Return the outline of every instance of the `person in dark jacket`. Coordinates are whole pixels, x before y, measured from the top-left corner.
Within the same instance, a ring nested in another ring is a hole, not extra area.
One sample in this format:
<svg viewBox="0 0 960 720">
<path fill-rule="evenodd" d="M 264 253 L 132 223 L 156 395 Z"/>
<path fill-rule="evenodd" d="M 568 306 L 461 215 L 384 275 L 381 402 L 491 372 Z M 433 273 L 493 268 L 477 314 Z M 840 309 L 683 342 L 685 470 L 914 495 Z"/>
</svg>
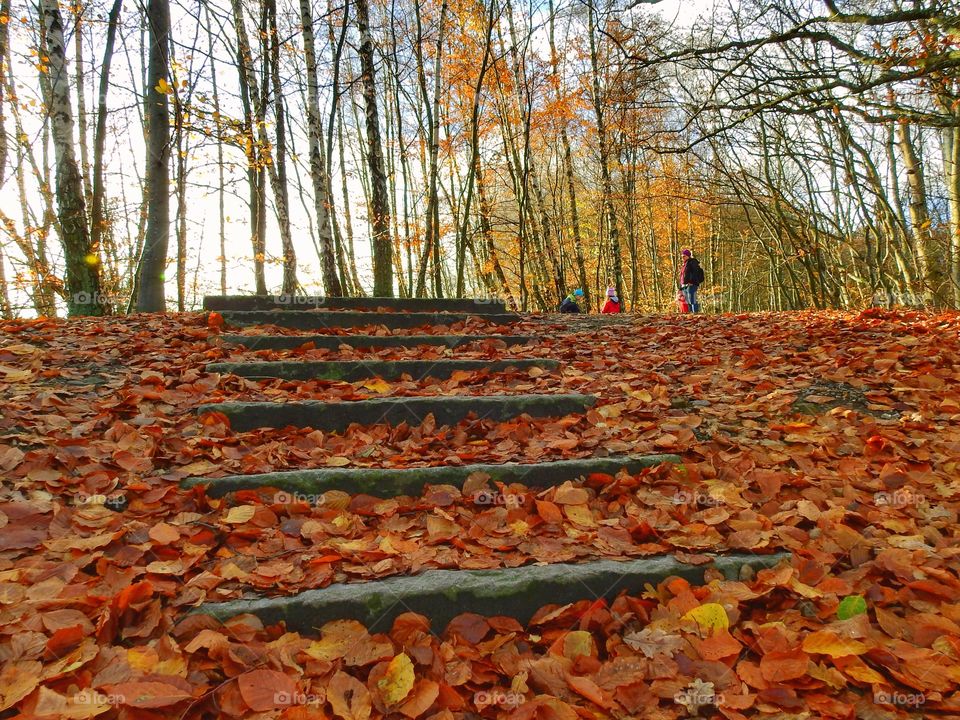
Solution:
<svg viewBox="0 0 960 720">
<path fill-rule="evenodd" d="M 692 251 L 686 248 L 682 252 L 683 260 L 680 271 L 680 286 L 689 308 L 688 312 L 699 313 L 700 307 L 697 297 L 698 286 L 704 282 L 704 273 L 697 259 L 692 256 Z"/>
<path fill-rule="evenodd" d="M 583 290 L 578 288 L 564 298 L 560 306 L 559 311 L 562 313 L 580 313 L 581 311 L 578 301 L 583 298 L 584 295 Z"/>
</svg>

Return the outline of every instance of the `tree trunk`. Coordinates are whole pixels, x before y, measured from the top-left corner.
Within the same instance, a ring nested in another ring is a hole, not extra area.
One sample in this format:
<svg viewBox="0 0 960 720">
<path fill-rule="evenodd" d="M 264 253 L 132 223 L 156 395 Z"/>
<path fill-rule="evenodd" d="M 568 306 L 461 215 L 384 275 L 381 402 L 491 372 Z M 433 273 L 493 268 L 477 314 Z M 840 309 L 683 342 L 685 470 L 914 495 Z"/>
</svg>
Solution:
<svg viewBox="0 0 960 720">
<path fill-rule="evenodd" d="M 267 162 L 277 219 L 280 230 L 283 255 L 283 270 L 282 293 L 289 295 L 296 294 L 298 286 L 296 253 L 292 237 L 290 214 L 289 187 L 287 182 L 286 159 L 286 121 L 283 98 L 283 90 L 280 78 L 280 41 L 277 22 L 276 0 L 264 0 L 264 8 L 268 25 L 266 37 L 264 38 L 265 54 L 269 59 L 269 78 L 264 78 L 264 85 L 269 81 L 272 86 L 275 133 L 274 145 L 275 149 L 274 157 Z M 265 126 L 261 124 L 261 143 L 270 148 Z"/>
<path fill-rule="evenodd" d="M 66 65 L 63 24 L 57 0 L 41 0 L 40 4 L 45 32 L 46 54 L 49 59 L 49 92 L 46 101 L 50 118 L 56 163 L 56 191 L 61 237 L 65 255 L 67 303 L 70 315 L 103 315 L 106 309 L 101 291 L 99 258 L 92 251 L 87 223 L 86 209 L 80 172 L 74 152 L 74 131 L 69 82 Z"/>
<path fill-rule="evenodd" d="M 925 301 L 935 307 L 948 307 L 952 300 L 952 291 L 950 287 L 946 261 L 931 231 L 932 222 L 928 212 L 926 188 L 922 167 L 911 138 L 909 125 L 905 122 L 899 122 L 897 128 L 901 152 L 903 156 L 909 190 L 909 208 L 911 228 L 915 244 L 915 251 L 923 274 Z"/>
<path fill-rule="evenodd" d="M 168 97 L 166 90 L 168 86 L 170 17 L 168 0 L 149 0 L 147 7 L 150 49 L 147 88 L 147 109 L 148 139 L 146 164 L 147 224 L 139 281 L 138 310 L 145 312 L 161 312 L 165 310 L 165 296 L 164 285 L 170 224 L 169 183 L 170 131 Z"/>
<path fill-rule="evenodd" d="M 219 255 L 219 275 L 220 293 L 226 296 L 227 288 L 226 244 L 225 219 L 225 175 L 223 145 L 223 134 L 221 128 L 222 119 L 221 114 L 219 88 L 217 69 L 217 63 L 214 53 L 214 43 L 209 5 L 205 9 L 207 29 L 208 50 L 211 66 L 212 98 L 216 128 L 218 183 L 218 203 Z"/>
<path fill-rule="evenodd" d="M 614 283 L 618 297 L 622 297 L 623 274 L 619 243 L 619 236 L 616 212 L 613 202 L 613 196 L 609 157 L 609 147 L 604 108 L 605 101 L 601 96 L 599 58 L 596 39 L 596 17 L 593 0 L 587 0 L 588 12 L 588 29 L 592 78 L 592 98 L 596 115 L 603 202 L 606 215 L 609 246 L 613 265 Z"/>
<path fill-rule="evenodd" d="M 2 246 L 0 246 L 0 318 L 7 320 L 12 319 L 13 316 L 8 284 L 6 274 L 4 254 Z M 0 174 L 2 174 L 2 169 L 0 169 Z"/>
<path fill-rule="evenodd" d="M 373 237 L 373 264 L 374 282 L 373 295 L 379 297 L 393 297 L 393 267 L 389 217 L 390 211 L 386 179 L 383 167 L 383 155 L 377 107 L 373 40 L 370 33 L 368 0 L 357 0 L 357 23 L 360 36 L 361 84 L 365 105 L 367 144 L 367 162 L 369 170 L 371 187 L 371 205 Z"/>
<path fill-rule="evenodd" d="M 261 105 L 255 91 L 256 82 L 251 70 L 252 54 L 244 22 L 241 0 L 232 0 L 231 5 L 237 41 L 237 67 L 243 113 L 242 134 L 244 138 L 247 166 L 246 170 L 249 193 L 250 229 L 253 256 L 256 294 L 266 296 L 265 263 L 266 205 L 265 198 L 265 174 L 260 146 L 254 131 L 260 109 L 255 112 L 254 103 Z"/>
<path fill-rule="evenodd" d="M 108 18 L 107 34 L 99 82 L 98 103 L 94 141 L 91 222 L 91 246 L 95 254 L 99 254 L 106 223 L 104 216 L 105 194 L 103 173 L 104 169 L 104 159 L 107 125 L 107 99 L 111 66 L 114 50 L 117 28 L 122 4 L 122 0 L 114 0 Z"/>
<path fill-rule="evenodd" d="M 312 13 L 309 0 L 300 0 L 300 17 L 303 30 L 304 51 L 307 76 L 307 122 L 308 126 L 310 167 L 321 255 L 322 271 L 326 295 L 333 297 L 342 297 L 343 291 L 337 271 L 332 225 L 329 209 L 330 184 L 320 138 L 322 133 L 319 98 L 319 86 Z"/>
<path fill-rule="evenodd" d="M 6 79 L 7 71 L 4 66 L 7 62 L 9 31 L 9 22 L 0 22 L 0 187 L 2 187 L 6 178 L 6 172 L 8 156 L 8 137 L 6 129 L 5 102 Z M 11 0 L 0 0 L 0 18 L 10 18 L 11 7 Z"/>
</svg>

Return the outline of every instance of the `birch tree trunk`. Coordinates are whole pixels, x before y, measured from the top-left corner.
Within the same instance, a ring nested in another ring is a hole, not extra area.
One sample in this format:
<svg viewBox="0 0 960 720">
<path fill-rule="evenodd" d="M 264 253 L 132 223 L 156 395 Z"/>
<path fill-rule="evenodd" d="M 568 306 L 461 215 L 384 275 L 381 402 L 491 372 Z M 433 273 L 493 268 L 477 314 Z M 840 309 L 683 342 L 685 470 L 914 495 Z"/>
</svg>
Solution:
<svg viewBox="0 0 960 720">
<path fill-rule="evenodd" d="M 393 297 L 393 267 L 389 217 L 390 211 L 386 179 L 383 167 L 383 155 L 377 106 L 373 39 L 370 33 L 368 0 L 357 0 L 357 23 L 360 36 L 361 86 L 365 104 L 367 143 L 366 157 L 370 175 L 371 193 L 370 211 L 372 215 L 371 222 L 373 234 L 373 264 L 374 282 L 373 295 L 379 297 Z"/>
<path fill-rule="evenodd" d="M 265 174 L 261 152 L 254 128 L 259 110 L 255 113 L 254 103 L 260 104 L 254 88 L 256 83 L 251 71 L 252 54 L 244 23 L 241 0 L 232 0 L 231 5 L 235 31 L 237 35 L 237 66 L 243 115 L 243 125 L 242 130 L 245 141 L 246 167 L 249 197 L 251 244 L 253 253 L 255 284 L 256 294 L 266 296 L 265 263 L 266 208 L 265 197 Z"/>
<path fill-rule="evenodd" d="M 289 191 L 286 167 L 286 122 L 283 97 L 283 90 L 280 79 L 280 41 L 277 22 L 276 0 L 264 0 L 264 8 L 267 16 L 268 30 L 264 42 L 268 43 L 270 72 L 269 77 L 273 92 L 275 134 L 273 159 L 267 163 L 281 238 L 283 257 L 283 270 L 282 293 L 289 295 L 295 294 L 298 288 L 296 255 L 291 229 Z M 269 148 L 269 142 L 264 125 L 260 124 L 263 145 Z M 269 81 L 265 77 L 264 84 Z"/>
<path fill-rule="evenodd" d="M 118 22 L 123 0 L 114 0 L 108 18 L 107 34 L 99 82 L 98 104 L 94 140 L 91 221 L 91 245 L 95 253 L 99 253 L 106 224 L 104 213 L 105 198 L 104 179 L 104 159 L 107 125 L 107 100 L 110 74 Z"/>
<path fill-rule="evenodd" d="M 415 51 L 417 58 L 418 76 L 428 128 L 429 166 L 427 173 L 428 194 L 426 213 L 425 241 L 417 279 L 416 297 L 424 297 L 426 293 L 425 282 L 427 261 L 432 251 L 434 258 L 433 279 L 435 297 L 442 297 L 441 269 L 438 261 L 440 256 L 439 247 L 440 238 L 439 227 L 438 162 L 439 149 L 440 101 L 441 66 L 447 2 L 443 0 L 440 10 L 438 36 L 435 50 L 433 95 L 431 99 L 427 89 L 422 44 L 421 14 L 418 3 L 415 10 L 417 29 L 417 39 Z"/>
<path fill-rule="evenodd" d="M 909 209 L 911 228 L 915 245 L 915 250 L 923 276 L 925 301 L 935 307 L 948 307 L 952 300 L 952 292 L 950 288 L 947 270 L 947 261 L 940 251 L 931 231 L 932 221 L 928 211 L 926 186 L 922 167 L 911 137 L 909 125 L 905 122 L 900 122 L 897 126 L 900 148 L 906 170 L 909 190 Z"/>
<path fill-rule="evenodd" d="M 604 100 L 601 96 L 599 59 L 596 38 L 596 28 L 597 20 L 593 0 L 587 0 L 588 10 L 588 29 L 592 78 L 592 98 L 596 116 L 603 200 L 602 204 L 606 215 L 608 238 L 613 267 L 614 281 L 618 297 L 622 298 L 623 274 L 619 243 L 619 236 L 616 212 L 613 203 L 609 156 L 609 147 L 604 106 Z"/>
<path fill-rule="evenodd" d="M 64 27 L 57 0 L 41 0 L 40 5 L 45 32 L 46 52 L 49 59 L 49 88 L 46 100 L 50 119 L 56 166 L 56 192 L 60 230 L 66 265 L 66 285 L 68 312 L 72 315 L 102 315 L 106 310 L 100 284 L 100 262 L 98 256 L 92 252 L 81 175 L 74 152 L 74 126 L 65 56 Z"/>
<path fill-rule="evenodd" d="M 311 0 L 300 0 L 300 17 L 303 30 L 303 37 L 305 60 L 307 75 L 307 122 L 308 126 L 310 170 L 312 183 L 325 292 L 328 296 L 340 298 L 343 294 L 343 289 L 338 275 L 331 218 L 329 210 L 331 194 L 326 162 L 323 156 L 322 133 L 319 98 L 319 86 L 312 12 L 310 5 Z"/>
</svg>

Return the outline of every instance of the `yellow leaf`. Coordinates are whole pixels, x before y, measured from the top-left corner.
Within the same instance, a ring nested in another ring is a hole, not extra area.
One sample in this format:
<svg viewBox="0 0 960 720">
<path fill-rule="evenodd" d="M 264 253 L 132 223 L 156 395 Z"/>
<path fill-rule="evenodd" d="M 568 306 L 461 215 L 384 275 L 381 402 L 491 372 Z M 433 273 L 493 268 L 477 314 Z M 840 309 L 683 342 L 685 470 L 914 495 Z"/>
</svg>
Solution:
<svg viewBox="0 0 960 720">
<path fill-rule="evenodd" d="M 812 633 L 805 638 L 802 644 L 802 648 L 806 653 L 827 655 L 831 657 L 840 657 L 863 654 L 868 650 L 867 646 L 859 641 L 840 637 L 834 632 L 827 630 Z"/>
<path fill-rule="evenodd" d="M 717 603 L 706 603 L 686 613 L 682 618 L 686 620 L 692 619 L 696 621 L 701 627 L 711 629 L 729 629 L 729 619 L 723 606 Z"/>
<path fill-rule="evenodd" d="M 887 678 L 871 668 L 861 661 L 857 659 L 855 664 L 848 665 L 844 668 L 843 673 L 848 676 L 858 681 L 871 684 L 887 682 Z"/>
<path fill-rule="evenodd" d="M 596 523 L 588 506 L 586 505 L 566 505 L 562 508 L 569 520 L 575 524 L 585 527 L 594 527 Z"/>
<path fill-rule="evenodd" d="M 173 90 L 165 78 L 161 78 L 155 88 L 158 93 L 165 95 L 170 94 Z"/>
<path fill-rule="evenodd" d="M 368 634 L 366 628 L 359 622 L 352 620 L 339 620 L 327 623 L 321 629 L 321 638 L 312 642 L 304 651 L 307 655 L 316 660 L 327 662 L 343 658 L 348 649 L 364 639 Z"/>
<path fill-rule="evenodd" d="M 393 658 L 387 666 L 386 673 L 377 683 L 386 706 L 395 705 L 407 697 L 414 685 L 414 670 L 412 662 L 404 652 Z"/>
<path fill-rule="evenodd" d="M 242 505 L 231 508 L 225 517 L 224 522 L 231 524 L 241 524 L 247 522 L 254 517 L 256 511 L 256 507 L 252 505 Z"/>
<path fill-rule="evenodd" d="M 373 392 L 384 394 L 390 392 L 391 386 L 381 378 L 373 378 L 373 379 L 366 381 L 362 384 L 363 387 Z"/>
<path fill-rule="evenodd" d="M 572 631 L 567 633 L 564 639 L 563 653 L 565 657 L 571 660 L 575 660 L 580 656 L 585 656 L 592 657 L 595 653 L 595 643 L 592 634 L 587 631 Z"/>
<path fill-rule="evenodd" d="M 327 459 L 326 461 L 326 465 L 332 467 L 343 467 L 349 465 L 352 461 L 348 458 L 340 456 L 335 456 Z"/>
</svg>

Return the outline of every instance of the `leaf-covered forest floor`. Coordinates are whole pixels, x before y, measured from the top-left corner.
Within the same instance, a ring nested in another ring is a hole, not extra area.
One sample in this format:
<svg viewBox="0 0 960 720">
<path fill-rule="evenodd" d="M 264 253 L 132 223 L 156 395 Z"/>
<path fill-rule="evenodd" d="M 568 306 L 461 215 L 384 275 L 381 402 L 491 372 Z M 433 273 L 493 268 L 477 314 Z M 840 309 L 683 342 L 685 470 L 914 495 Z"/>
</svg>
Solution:
<svg viewBox="0 0 960 720">
<path fill-rule="evenodd" d="M 682 717 L 847 718 L 960 717 L 960 316 L 870 311 L 721 316 L 535 317 L 500 331 L 538 336 L 538 345 L 506 348 L 493 341 L 455 349 L 250 351 L 222 346 L 204 315 L 0 322 L 0 718 L 254 718 L 507 718 Z M 676 579 L 639 596 L 545 608 L 525 627 L 511 619 L 467 615 L 433 631 L 420 616 L 402 615 L 389 634 L 370 634 L 355 621 L 334 622 L 309 638 L 241 616 L 225 626 L 187 611 L 200 603 L 364 581 L 436 567 L 477 569 L 670 553 L 694 564 L 711 551 L 768 553 L 791 551 L 792 565 L 698 587 Z M 493 488 L 516 502 L 478 506 L 471 494 L 485 485 L 427 488 L 421 497 L 373 497 L 332 492 L 314 503 L 252 490 L 227 501 L 177 487 L 182 478 L 314 467 L 391 467 L 557 459 L 676 451 L 685 464 L 540 490 L 516 486 Z M 353 427 L 342 435 L 303 430 L 232 433 L 218 415 L 195 416 L 196 405 L 224 400 L 359 399 L 386 395 L 594 392 L 601 399 L 585 416 L 508 422 L 466 421 L 456 426 Z M 560 371 L 463 372 L 441 382 L 256 381 L 206 374 L 206 362 L 247 359 L 547 358 L 562 360 Z M 478 320 L 436 332 L 497 332 Z"/>
</svg>

